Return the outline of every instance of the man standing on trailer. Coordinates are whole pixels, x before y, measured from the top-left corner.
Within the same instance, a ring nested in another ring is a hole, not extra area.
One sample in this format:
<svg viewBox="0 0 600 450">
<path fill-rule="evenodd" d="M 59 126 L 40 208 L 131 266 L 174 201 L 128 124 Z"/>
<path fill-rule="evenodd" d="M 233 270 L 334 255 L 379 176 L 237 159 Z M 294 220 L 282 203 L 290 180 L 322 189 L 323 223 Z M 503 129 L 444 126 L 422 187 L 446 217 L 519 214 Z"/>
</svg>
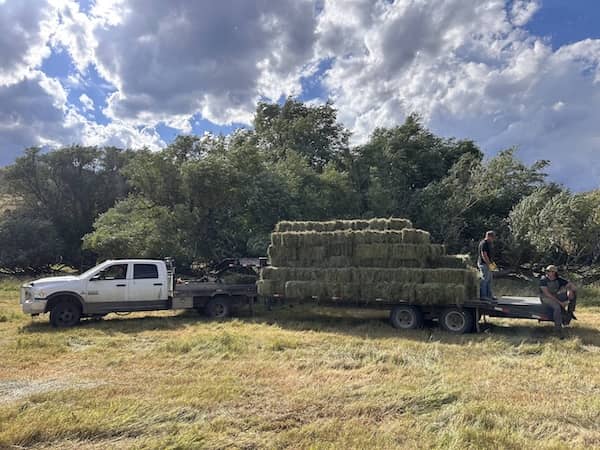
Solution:
<svg viewBox="0 0 600 450">
<path fill-rule="evenodd" d="M 546 274 L 540 278 L 540 301 L 552 309 L 555 327 L 560 333 L 563 325 L 568 325 L 572 319 L 576 319 L 574 314 L 576 303 L 576 288 L 574 284 L 559 276 L 558 270 L 555 265 L 550 265 L 545 269 Z"/>
<path fill-rule="evenodd" d="M 487 231 L 483 240 L 479 243 L 478 250 L 478 258 L 477 262 L 481 277 L 480 286 L 480 298 L 490 300 L 495 300 L 492 291 L 492 272 L 496 270 L 496 266 L 492 259 L 493 255 L 493 245 L 496 235 L 494 231 Z"/>
</svg>

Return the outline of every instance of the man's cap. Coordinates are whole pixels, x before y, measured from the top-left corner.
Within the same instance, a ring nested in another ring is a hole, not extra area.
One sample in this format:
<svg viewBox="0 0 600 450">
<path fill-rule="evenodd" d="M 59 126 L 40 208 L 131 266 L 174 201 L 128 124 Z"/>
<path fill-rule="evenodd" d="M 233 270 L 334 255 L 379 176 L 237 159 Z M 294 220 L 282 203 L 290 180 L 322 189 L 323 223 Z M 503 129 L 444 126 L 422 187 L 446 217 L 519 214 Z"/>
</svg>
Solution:
<svg viewBox="0 0 600 450">
<path fill-rule="evenodd" d="M 496 231 L 490 230 L 486 232 L 486 237 L 489 236 L 494 236 L 495 238 L 496 233 L 494 232 Z"/>
<path fill-rule="evenodd" d="M 557 266 L 553 265 L 550 265 L 546 267 L 545 271 L 548 272 L 558 272 Z"/>
</svg>

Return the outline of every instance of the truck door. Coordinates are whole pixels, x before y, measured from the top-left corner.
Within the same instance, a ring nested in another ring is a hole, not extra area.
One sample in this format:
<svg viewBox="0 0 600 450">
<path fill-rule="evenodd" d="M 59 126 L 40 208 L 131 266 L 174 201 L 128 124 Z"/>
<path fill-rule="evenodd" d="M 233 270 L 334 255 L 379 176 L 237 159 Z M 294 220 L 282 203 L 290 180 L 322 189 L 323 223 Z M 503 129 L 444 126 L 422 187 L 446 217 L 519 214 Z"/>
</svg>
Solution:
<svg viewBox="0 0 600 450">
<path fill-rule="evenodd" d="M 94 312 L 101 312 L 110 310 L 124 306 L 128 300 L 128 292 L 129 282 L 128 278 L 129 264 L 123 263 L 116 263 L 107 267 L 95 275 L 88 281 L 86 302 L 90 310 Z"/>
<path fill-rule="evenodd" d="M 166 281 L 159 276 L 159 271 L 157 265 L 150 263 L 133 263 L 133 279 L 130 284 L 129 289 L 129 295 L 130 301 L 139 302 L 159 302 L 166 299 L 166 293 L 169 287 L 165 285 Z"/>
</svg>

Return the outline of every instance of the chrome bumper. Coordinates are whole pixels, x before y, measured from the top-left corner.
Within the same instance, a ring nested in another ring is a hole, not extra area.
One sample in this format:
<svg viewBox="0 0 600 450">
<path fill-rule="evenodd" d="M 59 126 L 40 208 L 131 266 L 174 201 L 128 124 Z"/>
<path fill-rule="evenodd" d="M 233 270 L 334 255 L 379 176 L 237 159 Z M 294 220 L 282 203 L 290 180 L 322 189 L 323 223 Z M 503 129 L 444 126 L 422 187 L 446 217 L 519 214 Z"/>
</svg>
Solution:
<svg viewBox="0 0 600 450">
<path fill-rule="evenodd" d="M 33 298 L 33 294 L 30 287 L 22 286 L 20 293 L 20 302 L 22 310 L 25 314 L 41 314 L 45 312 L 47 301 L 46 299 L 37 299 Z"/>
<path fill-rule="evenodd" d="M 26 314 L 41 314 L 45 312 L 47 301 L 45 300 L 26 300 L 21 303 L 22 311 Z"/>
</svg>

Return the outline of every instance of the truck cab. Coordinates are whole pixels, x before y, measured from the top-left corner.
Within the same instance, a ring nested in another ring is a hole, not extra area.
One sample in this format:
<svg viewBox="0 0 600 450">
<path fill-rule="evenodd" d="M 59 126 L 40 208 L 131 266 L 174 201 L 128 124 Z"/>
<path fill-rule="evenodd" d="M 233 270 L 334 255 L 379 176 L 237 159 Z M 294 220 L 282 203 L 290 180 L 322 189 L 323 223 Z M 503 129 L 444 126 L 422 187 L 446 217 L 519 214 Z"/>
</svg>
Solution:
<svg viewBox="0 0 600 450">
<path fill-rule="evenodd" d="M 51 324 L 58 327 L 71 326 L 77 323 L 81 317 L 100 317 L 112 312 L 145 311 L 167 309 L 171 308 L 172 286 L 172 272 L 168 270 L 167 263 L 161 260 L 129 259 L 106 261 L 78 276 L 64 276 L 44 278 L 25 284 L 21 287 L 20 303 L 24 312 L 33 316 L 49 312 Z"/>
</svg>

